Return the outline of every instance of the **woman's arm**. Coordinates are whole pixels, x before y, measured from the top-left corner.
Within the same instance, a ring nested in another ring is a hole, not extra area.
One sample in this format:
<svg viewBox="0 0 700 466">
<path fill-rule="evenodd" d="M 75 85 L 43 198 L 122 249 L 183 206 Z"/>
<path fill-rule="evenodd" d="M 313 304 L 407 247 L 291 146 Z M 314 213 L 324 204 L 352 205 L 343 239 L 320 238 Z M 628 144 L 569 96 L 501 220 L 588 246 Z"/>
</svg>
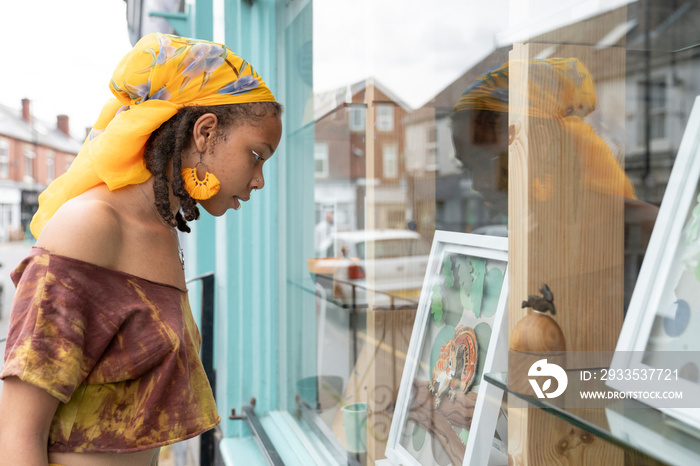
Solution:
<svg viewBox="0 0 700 466">
<path fill-rule="evenodd" d="M 48 438 L 52 419 L 60 401 L 45 391 L 16 377 L 12 376 L 5 379 L 0 394 L 0 466 L 20 465 L 33 466 L 48 466 Z"/>
</svg>

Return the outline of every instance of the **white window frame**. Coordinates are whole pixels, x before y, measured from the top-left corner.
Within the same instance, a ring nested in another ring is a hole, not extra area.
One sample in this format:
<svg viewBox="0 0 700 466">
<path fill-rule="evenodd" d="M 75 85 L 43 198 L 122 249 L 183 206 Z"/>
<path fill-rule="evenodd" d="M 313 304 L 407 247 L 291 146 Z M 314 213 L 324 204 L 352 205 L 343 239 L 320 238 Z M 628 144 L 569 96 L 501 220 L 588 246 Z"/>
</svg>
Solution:
<svg viewBox="0 0 700 466">
<path fill-rule="evenodd" d="M 355 132 L 360 131 L 366 131 L 366 107 L 363 105 L 348 105 L 347 109 L 348 115 L 348 126 L 350 130 Z"/>
<path fill-rule="evenodd" d="M 399 175 L 399 165 L 398 144 L 394 143 L 387 143 L 382 146 L 382 155 L 383 177 L 386 179 L 397 179 Z"/>
<path fill-rule="evenodd" d="M 315 178 L 327 178 L 329 174 L 329 144 L 325 142 L 315 142 L 314 147 L 314 170 Z M 319 168 L 319 162 L 320 164 L 320 171 Z"/>
<path fill-rule="evenodd" d="M 51 182 L 55 177 L 55 151 L 49 150 L 47 153 L 46 161 L 47 173 L 46 180 L 47 184 Z"/>
<path fill-rule="evenodd" d="M 24 181 L 30 183 L 35 181 L 34 172 L 34 161 L 36 158 L 36 153 L 33 148 L 29 146 L 25 146 L 24 151 L 24 175 L 23 177 Z"/>
<path fill-rule="evenodd" d="M 394 104 L 376 104 L 375 112 L 376 118 L 375 123 L 377 131 L 394 131 Z"/>
<path fill-rule="evenodd" d="M 9 178 L 10 158 L 10 152 L 9 141 L 5 138 L 0 138 L 0 178 L 4 179 Z"/>
<path fill-rule="evenodd" d="M 438 161 L 437 153 L 438 149 L 437 140 L 437 132 L 438 130 L 436 125 L 429 125 L 426 130 L 426 170 L 436 170 Z"/>
</svg>

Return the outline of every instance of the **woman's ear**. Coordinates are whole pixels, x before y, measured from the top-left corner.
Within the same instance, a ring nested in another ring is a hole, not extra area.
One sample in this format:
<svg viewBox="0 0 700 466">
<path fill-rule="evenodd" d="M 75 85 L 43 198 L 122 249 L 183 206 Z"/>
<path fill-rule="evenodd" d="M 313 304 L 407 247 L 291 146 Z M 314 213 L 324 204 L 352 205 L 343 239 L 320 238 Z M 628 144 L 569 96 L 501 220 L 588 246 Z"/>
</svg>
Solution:
<svg viewBox="0 0 700 466">
<path fill-rule="evenodd" d="M 207 151 L 214 138 L 218 125 L 218 117 L 212 113 L 206 113 L 198 118 L 193 127 L 193 141 L 199 153 Z"/>
</svg>

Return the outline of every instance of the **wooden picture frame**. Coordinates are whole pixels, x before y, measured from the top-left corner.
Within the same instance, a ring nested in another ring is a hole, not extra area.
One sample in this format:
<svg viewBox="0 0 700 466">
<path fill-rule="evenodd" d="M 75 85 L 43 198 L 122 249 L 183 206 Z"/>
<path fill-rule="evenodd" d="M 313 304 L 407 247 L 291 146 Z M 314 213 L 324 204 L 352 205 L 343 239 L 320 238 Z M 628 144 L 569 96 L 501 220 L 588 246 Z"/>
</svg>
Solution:
<svg viewBox="0 0 700 466">
<path fill-rule="evenodd" d="M 673 403 L 663 399 L 645 398 L 638 400 L 700 430 L 700 356 L 700 257 L 700 96 L 694 103 L 668 183 L 640 272 L 633 292 L 611 366 L 621 376 L 607 381 L 608 385 L 620 391 L 650 392 L 659 390 L 661 384 L 664 390 L 683 391 L 683 399 Z M 658 380 L 659 371 L 670 372 L 672 380 Z"/>
<path fill-rule="evenodd" d="M 503 391 L 483 380 L 483 373 L 507 370 L 507 319 L 508 267 L 507 238 L 440 231 L 436 231 L 416 315 L 386 449 L 387 459 L 396 465 L 445 464 L 448 459 L 450 464 L 507 464 L 507 421 L 502 407 Z"/>
</svg>

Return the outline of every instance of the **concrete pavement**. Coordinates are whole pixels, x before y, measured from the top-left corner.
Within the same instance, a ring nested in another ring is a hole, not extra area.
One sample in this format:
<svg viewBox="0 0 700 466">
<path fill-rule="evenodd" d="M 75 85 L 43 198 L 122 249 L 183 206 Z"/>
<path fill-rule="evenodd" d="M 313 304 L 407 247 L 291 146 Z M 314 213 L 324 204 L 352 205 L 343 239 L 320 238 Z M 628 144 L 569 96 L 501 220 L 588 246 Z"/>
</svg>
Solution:
<svg viewBox="0 0 700 466">
<path fill-rule="evenodd" d="M 3 291 L 0 306 L 0 340 L 5 340 L 7 336 L 12 299 L 14 295 L 14 286 L 10 278 L 10 274 L 16 266 L 30 251 L 32 244 L 25 242 L 11 242 L 7 243 L 0 243 L 0 263 L 3 265 L 0 268 L 0 281 Z M 0 342 L 0 369 L 4 359 L 5 342 Z M 0 381 L 0 392 L 2 389 L 2 381 Z"/>
</svg>

